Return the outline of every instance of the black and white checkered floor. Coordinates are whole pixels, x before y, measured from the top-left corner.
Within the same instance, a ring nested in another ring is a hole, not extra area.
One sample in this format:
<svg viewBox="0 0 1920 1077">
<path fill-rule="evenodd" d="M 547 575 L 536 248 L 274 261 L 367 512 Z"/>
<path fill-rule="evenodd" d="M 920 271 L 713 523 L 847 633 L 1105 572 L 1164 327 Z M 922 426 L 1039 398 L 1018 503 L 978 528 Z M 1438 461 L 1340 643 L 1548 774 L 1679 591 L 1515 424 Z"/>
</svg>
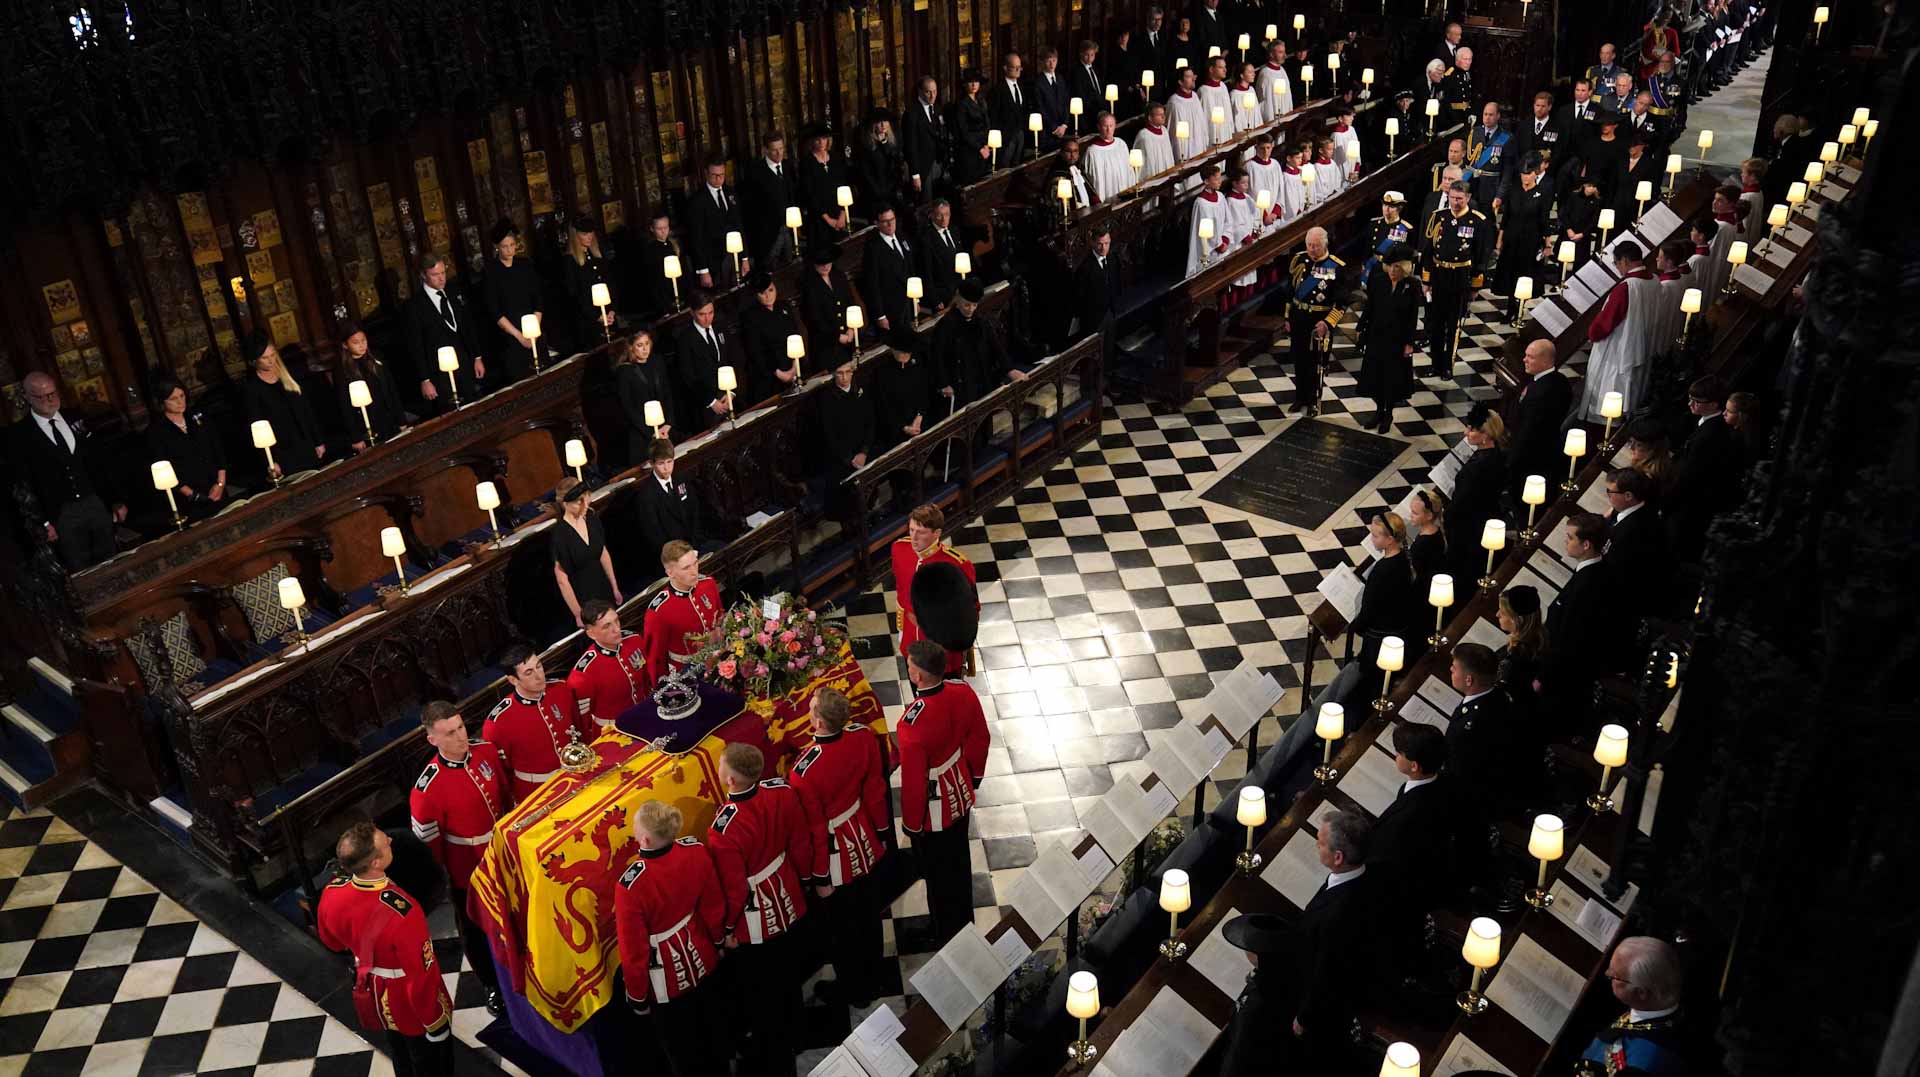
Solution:
<svg viewBox="0 0 1920 1077">
<path fill-rule="evenodd" d="M 1262 356 L 1183 409 L 1120 403 L 1092 443 L 949 538 L 977 565 L 982 605 L 979 688 L 995 735 L 972 834 L 976 918 L 991 924 L 1016 872 L 1036 858 L 1036 843 L 1077 826 L 1080 810 L 1122 774 L 1139 772 L 1157 732 L 1192 714 L 1217 674 L 1250 657 L 1291 690 L 1278 710 L 1297 712 L 1309 610 L 1325 570 L 1360 558 L 1361 511 L 1396 504 L 1446 452 L 1475 398 L 1492 397 L 1493 350 L 1508 333 L 1497 303 L 1473 302 L 1459 354 L 1472 373 L 1458 384 L 1428 379 L 1425 356 L 1416 357 L 1417 391 L 1396 410 L 1393 436 L 1408 443 L 1400 458 L 1320 528 L 1307 531 L 1202 501 L 1200 493 L 1285 424 L 1292 380 L 1279 359 Z M 176 901 L 61 819 L 42 811 L 12 816 L 0 833 L 0 1075 L 81 1073 L 386 1074 L 392 1067 L 359 1033 L 325 963 L 316 982 L 296 988 L 257 959 L 252 929 L 216 932 L 190 895 Z M 889 586 L 876 586 L 845 610 L 867 674 L 892 720 L 901 712 L 905 675 L 893 641 L 895 602 Z M 933 950 L 922 883 L 916 883 L 891 908 L 884 937 L 903 986 Z M 476 1050 L 461 1059 L 463 1073 L 503 1064 L 476 1039 L 488 1022 L 478 981 L 463 965 L 453 982 L 458 1038 Z M 1321 422 L 1364 426 L 1373 403 L 1356 392 L 1359 351 L 1342 336 Z M 814 1009 L 809 1015 L 802 1073 L 848 1030 L 847 1016 Z M 1234 752 L 1201 790 L 1212 804 L 1243 773 L 1244 753 Z M 450 923 L 435 923 L 449 967 L 457 950 Z M 1324 684 L 1334 665 L 1324 651 L 1315 656 L 1314 683 Z M 1268 717 L 1257 734 L 1264 745 L 1280 735 L 1280 720 Z M 905 987 L 880 1002 L 904 1012 Z"/>
</svg>

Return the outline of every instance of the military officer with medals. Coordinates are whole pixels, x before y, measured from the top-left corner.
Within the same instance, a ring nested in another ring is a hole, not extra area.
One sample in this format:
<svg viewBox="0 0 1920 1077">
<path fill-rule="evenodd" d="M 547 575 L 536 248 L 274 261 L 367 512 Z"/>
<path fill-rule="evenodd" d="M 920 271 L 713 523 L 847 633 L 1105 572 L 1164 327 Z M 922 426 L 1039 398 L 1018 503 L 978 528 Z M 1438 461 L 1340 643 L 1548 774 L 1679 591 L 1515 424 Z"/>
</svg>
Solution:
<svg viewBox="0 0 1920 1077">
<path fill-rule="evenodd" d="M 1370 253 L 1362 268 L 1361 281 L 1363 286 L 1372 272 L 1381 265 L 1387 252 L 1396 245 L 1409 242 L 1412 237 L 1412 224 L 1404 219 L 1402 215 L 1406 199 L 1402 192 L 1391 190 L 1382 195 L 1382 215 L 1371 220 L 1368 246 Z"/>
<path fill-rule="evenodd" d="M 1352 290 L 1344 261 L 1329 251 L 1327 230 L 1317 226 L 1306 232 L 1305 250 L 1294 254 L 1288 267 L 1290 285 L 1288 312 L 1294 368 L 1295 400 L 1290 414 L 1312 416 L 1319 414 L 1320 370 L 1330 353 L 1332 329 L 1345 318 L 1345 309 Z"/>
<path fill-rule="evenodd" d="M 895 540 L 890 551 L 899 607 L 900 654 L 905 656 L 913 643 L 923 638 L 911 605 L 911 583 L 913 575 L 921 565 L 933 562 L 945 562 L 957 566 L 977 589 L 975 568 L 968 558 L 943 542 L 944 514 L 936 505 L 923 505 L 909 513 L 908 536 Z M 949 652 L 946 661 L 946 675 L 957 676 L 964 672 L 967 656 L 959 652 Z M 976 593 L 975 608 L 979 605 Z"/>
<path fill-rule="evenodd" d="M 1684 1077 L 1690 1070 L 1684 1049 L 1684 1033 L 1681 1023 L 1682 968 L 1675 948 L 1663 940 L 1646 936 L 1622 938 L 1609 959 L 1606 973 L 1615 998 L 1630 1009 L 1613 1022 L 1592 1040 L 1573 1070 L 1578 1077 Z"/>
<path fill-rule="evenodd" d="M 482 726 L 483 739 L 497 747 L 511 773 L 513 803 L 522 803 L 544 783 L 561 771 L 561 750 L 577 735 L 583 743 L 593 740 L 594 731 L 587 730 L 572 691 L 565 681 L 549 682 L 539 655 L 526 643 L 510 645 L 501 658 L 501 669 L 509 676 L 510 692 L 488 715 Z"/>
<path fill-rule="evenodd" d="M 1492 206 L 1496 213 L 1499 208 L 1496 202 L 1506 169 L 1505 153 L 1512 135 L 1501 123 L 1500 107 L 1497 102 L 1489 101 L 1483 105 L 1481 123 L 1469 129 L 1466 147 L 1467 164 L 1462 177 L 1475 188 L 1476 199 L 1480 204 Z"/>
<path fill-rule="evenodd" d="M 724 947 L 738 955 L 743 1010 L 759 1015 L 745 1046 L 743 1074 L 793 1074 L 793 1043 L 799 1014 L 801 970 L 794 944 L 794 931 L 809 909 L 803 886 L 813 884 L 816 898 L 831 897 L 825 843 L 815 840 L 823 826 L 811 817 L 805 802 L 783 779 L 759 780 L 765 766 L 763 752 L 748 743 L 733 743 L 723 751 L 718 769 L 727 797 L 710 826 L 709 840 L 726 907 L 723 922 Z"/>
<path fill-rule="evenodd" d="M 721 618 L 723 611 L 717 580 L 699 573 L 699 553 L 687 541 L 676 539 L 665 543 L 660 556 L 668 581 L 649 604 L 643 623 L 642 640 L 646 673 L 645 687 L 648 692 L 664 677 L 687 666 Z"/>
<path fill-rule="evenodd" d="M 432 944 L 424 909 L 386 876 L 393 859 L 391 840 L 368 820 L 350 826 L 336 843 L 335 856 L 346 875 L 333 880 L 321 894 L 316 913 L 318 938 L 328 949 L 352 954 L 354 970 L 353 1002 L 365 1032 L 384 1032 L 394 1072 L 401 1077 L 439 1077 L 453 1073 L 452 1006 Z"/>
<path fill-rule="evenodd" d="M 722 1077 L 726 1059 L 712 1046 L 725 1037 L 709 983 L 721 961 L 726 905 L 711 850 L 692 837 L 678 837 L 684 820 L 680 810 L 655 799 L 637 806 L 633 829 L 639 853 L 620 875 L 612 896 L 623 989 L 629 1009 L 638 1016 L 654 1016 L 653 1030 L 673 1077 Z"/>
<path fill-rule="evenodd" d="M 816 984 L 816 994 L 829 1002 L 865 1009 L 879 991 L 879 965 L 882 958 L 881 895 L 875 892 L 875 871 L 889 850 L 885 836 L 893 833 L 885 738 L 864 726 L 850 726 L 851 705 L 844 693 L 827 686 L 815 691 L 809 707 L 814 741 L 796 760 L 787 779 L 825 827 L 815 838 L 827 846 L 827 877 L 834 890 L 821 909 L 833 943 L 826 956 L 834 965 L 835 979 Z"/>
<path fill-rule="evenodd" d="M 1472 290 L 1480 285 L 1482 269 L 1492 249 L 1497 228 L 1482 211 L 1472 208 L 1468 184 L 1458 180 L 1447 190 L 1446 203 L 1434 212 L 1423 228 L 1421 250 L 1424 267 L 1423 276 L 1429 287 L 1427 322 L 1429 338 L 1428 349 L 1435 377 L 1452 377 L 1454 356 L 1460 324 Z"/>
<path fill-rule="evenodd" d="M 590 643 L 566 678 L 583 718 L 591 718 L 597 727 L 596 734 L 610 729 L 618 716 L 644 699 L 648 682 L 642 635 L 625 633 L 617 611 L 612 604 L 602 600 L 590 600 L 581 606 L 581 618 Z"/>
<path fill-rule="evenodd" d="M 970 815 L 986 765 L 990 736 L 978 696 L 964 681 L 946 678 L 947 651 L 932 640 L 918 640 L 907 649 L 908 677 L 914 693 L 895 730 L 899 745 L 902 799 L 901 826 L 910 837 L 927 886 L 928 908 L 935 927 L 935 943 L 942 945 L 973 919 L 971 860 L 968 839 Z"/>
<path fill-rule="evenodd" d="M 463 717 L 449 701 L 431 701 L 421 711 L 421 721 L 428 743 L 437 750 L 408 794 L 412 830 L 447 873 L 453 916 L 469 962 L 489 992 L 487 1008 L 495 1017 L 504 1012 L 490 943 L 485 932 L 473 923 L 467 911 L 471 877 L 492 840 L 494 824 L 509 808 L 506 764 L 498 748 L 484 740 L 470 740 Z"/>
<path fill-rule="evenodd" d="M 1463 46 L 1455 51 L 1454 63 L 1442 79 L 1442 126 L 1468 122 L 1470 118 L 1471 102 L 1474 95 L 1471 72 L 1474 56 L 1473 49 Z"/>
</svg>

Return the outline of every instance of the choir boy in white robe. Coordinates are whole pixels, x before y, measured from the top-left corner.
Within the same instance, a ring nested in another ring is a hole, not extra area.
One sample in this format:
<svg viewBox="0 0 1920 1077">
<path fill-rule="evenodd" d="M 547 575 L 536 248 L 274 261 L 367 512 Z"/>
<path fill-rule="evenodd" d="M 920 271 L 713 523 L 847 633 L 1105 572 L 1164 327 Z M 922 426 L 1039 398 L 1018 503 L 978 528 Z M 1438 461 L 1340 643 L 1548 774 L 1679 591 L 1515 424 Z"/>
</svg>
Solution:
<svg viewBox="0 0 1920 1077">
<path fill-rule="evenodd" d="M 1620 392 L 1629 403 L 1646 400 L 1656 335 L 1659 331 L 1661 284 L 1643 265 L 1644 254 L 1638 243 L 1628 240 L 1614 246 L 1614 265 L 1621 278 L 1607 294 L 1587 333 L 1592 344 L 1584 385 L 1580 412 L 1589 422 L 1602 423 L 1601 409 L 1605 392 Z"/>
<path fill-rule="evenodd" d="M 1304 163 L 1310 149 L 1304 142 L 1288 147 L 1282 174 L 1281 189 L 1275 194 L 1281 220 L 1290 220 L 1305 211 L 1310 194 L 1304 176 L 1306 167 Z"/>
<path fill-rule="evenodd" d="M 1258 238 L 1262 228 L 1261 216 L 1249 191 L 1249 175 L 1244 171 L 1236 169 L 1230 177 L 1225 196 L 1229 231 L 1233 238 L 1233 249 L 1237 250 L 1250 244 Z M 1250 287 L 1257 282 L 1258 271 L 1254 268 L 1233 281 L 1235 287 Z"/>
<path fill-rule="evenodd" d="M 1085 153 L 1085 170 L 1097 202 L 1104 203 L 1111 201 L 1134 184 L 1135 178 L 1129 162 L 1129 150 L 1125 143 L 1115 139 L 1116 119 L 1110 112 L 1101 111 L 1096 118 L 1098 137 L 1088 143 Z"/>
<path fill-rule="evenodd" d="M 1266 215 L 1265 224 L 1277 223 L 1283 217 L 1282 194 L 1284 167 L 1281 161 L 1273 157 L 1274 140 L 1272 134 L 1264 133 L 1255 139 L 1254 155 L 1244 166 L 1250 178 L 1249 188 L 1257 201 L 1260 190 L 1266 190 L 1271 208 Z"/>
<path fill-rule="evenodd" d="M 1206 80 L 1198 86 L 1197 91 L 1208 118 L 1207 131 L 1210 145 L 1224 144 L 1232 139 L 1236 103 L 1226 83 L 1227 61 L 1224 56 L 1216 56 L 1209 61 Z M 1217 109 L 1220 120 L 1217 124 L 1213 119 Z"/>
<path fill-rule="evenodd" d="M 1349 184 L 1357 178 L 1361 162 L 1361 142 L 1354 123 L 1356 113 L 1353 104 L 1344 104 L 1336 107 L 1336 124 L 1328 131 L 1333 143 L 1333 161 L 1341 167 Z"/>
<path fill-rule="evenodd" d="M 1206 106 L 1195 90 L 1197 78 L 1191 68 L 1182 68 L 1178 78 L 1178 87 L 1167 101 L 1168 117 L 1173 133 L 1175 158 L 1184 161 L 1205 154 L 1212 144 L 1210 136 L 1210 122 Z M 1185 136 L 1180 135 L 1184 124 Z"/>
<path fill-rule="evenodd" d="M 1284 64 L 1287 54 L 1285 44 L 1278 40 L 1269 43 L 1268 62 L 1258 70 L 1257 87 L 1263 118 L 1267 123 L 1293 110 L 1294 105 L 1289 76 Z"/>
<path fill-rule="evenodd" d="M 1258 102 L 1257 92 L 1253 87 L 1256 68 L 1252 63 L 1240 64 L 1239 70 L 1229 95 L 1232 102 L 1233 129 L 1236 137 L 1261 126 L 1264 122 Z"/>
<path fill-rule="evenodd" d="M 1312 193 L 1312 204 L 1316 205 L 1335 197 L 1346 188 L 1346 172 L 1333 158 L 1333 138 L 1323 135 L 1316 139 L 1312 166 L 1315 176 Z"/>
<path fill-rule="evenodd" d="M 1139 181 L 1145 181 L 1175 167 L 1177 158 L 1170 131 L 1167 125 L 1167 108 L 1157 102 L 1148 107 L 1147 121 L 1135 137 L 1132 148 L 1142 152 L 1143 164 L 1139 174 Z"/>
<path fill-rule="evenodd" d="M 1219 166 L 1209 164 L 1203 170 L 1201 176 L 1202 190 L 1193 200 L 1188 228 L 1189 250 L 1186 267 L 1186 276 L 1191 277 L 1229 252 L 1233 245 L 1232 231 L 1226 198 L 1220 193 L 1224 174 Z M 1211 239 L 1200 239 L 1200 223 L 1203 219 L 1212 221 Z"/>
</svg>

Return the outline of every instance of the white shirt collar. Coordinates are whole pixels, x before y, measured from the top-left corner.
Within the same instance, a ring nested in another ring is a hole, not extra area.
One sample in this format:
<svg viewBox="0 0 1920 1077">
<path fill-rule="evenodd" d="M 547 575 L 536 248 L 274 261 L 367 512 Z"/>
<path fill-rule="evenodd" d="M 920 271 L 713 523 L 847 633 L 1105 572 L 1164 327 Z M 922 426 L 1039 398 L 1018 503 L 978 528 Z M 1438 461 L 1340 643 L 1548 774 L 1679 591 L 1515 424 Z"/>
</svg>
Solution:
<svg viewBox="0 0 1920 1077">
<path fill-rule="evenodd" d="M 1418 779 L 1411 779 L 1406 782 L 1402 791 L 1402 795 L 1409 792 L 1437 781 L 1438 774 L 1430 777 Z"/>
<path fill-rule="evenodd" d="M 1602 559 L 1597 557 L 1581 560 L 1577 560 L 1572 563 L 1572 571 L 1577 572 L 1591 565 L 1598 563 Z"/>
<path fill-rule="evenodd" d="M 1628 1016 L 1630 1021 L 1639 1022 L 1652 1020 L 1668 1016 L 1676 1012 L 1679 1007 L 1674 1006 L 1656 1010 L 1642 1010 L 1630 1008 Z"/>
<path fill-rule="evenodd" d="M 1643 507 L 1643 504 L 1636 504 L 1632 506 L 1618 510 L 1615 515 L 1614 524 L 1618 524 Z"/>
<path fill-rule="evenodd" d="M 1475 700 L 1491 694 L 1495 689 L 1490 688 L 1489 689 L 1469 695 L 1465 696 L 1462 701 L 1463 703 Z"/>
<path fill-rule="evenodd" d="M 1330 890 L 1335 887 L 1358 878 L 1366 872 L 1366 866 L 1362 865 L 1345 871 L 1329 873 L 1326 883 L 1326 888 Z"/>
</svg>

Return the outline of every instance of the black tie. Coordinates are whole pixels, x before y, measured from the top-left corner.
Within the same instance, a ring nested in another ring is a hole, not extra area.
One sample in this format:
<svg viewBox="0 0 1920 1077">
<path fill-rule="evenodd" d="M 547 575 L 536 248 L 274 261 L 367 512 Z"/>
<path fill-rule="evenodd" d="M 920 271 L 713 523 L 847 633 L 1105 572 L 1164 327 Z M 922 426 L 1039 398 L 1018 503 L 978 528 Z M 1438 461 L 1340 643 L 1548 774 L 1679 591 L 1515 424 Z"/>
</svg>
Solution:
<svg viewBox="0 0 1920 1077">
<path fill-rule="evenodd" d="M 720 188 L 714 188 L 714 201 L 718 208 L 724 213 L 726 209 L 724 190 Z"/>
<path fill-rule="evenodd" d="M 442 291 L 433 291 L 435 300 L 443 319 L 449 328 L 456 331 L 458 328 L 455 315 L 451 306 L 449 297 Z"/>
<path fill-rule="evenodd" d="M 69 435 L 63 428 L 58 416 L 48 420 L 48 432 L 55 445 L 71 455 L 74 451 L 74 446 Z"/>
<path fill-rule="evenodd" d="M 950 236 L 947 230 L 943 229 L 939 232 L 943 246 L 952 249 L 952 244 Z"/>
<path fill-rule="evenodd" d="M 1010 87 L 1014 103 L 1018 105 L 1022 103 L 1019 88 L 1017 82 L 1010 82 Z"/>
</svg>

